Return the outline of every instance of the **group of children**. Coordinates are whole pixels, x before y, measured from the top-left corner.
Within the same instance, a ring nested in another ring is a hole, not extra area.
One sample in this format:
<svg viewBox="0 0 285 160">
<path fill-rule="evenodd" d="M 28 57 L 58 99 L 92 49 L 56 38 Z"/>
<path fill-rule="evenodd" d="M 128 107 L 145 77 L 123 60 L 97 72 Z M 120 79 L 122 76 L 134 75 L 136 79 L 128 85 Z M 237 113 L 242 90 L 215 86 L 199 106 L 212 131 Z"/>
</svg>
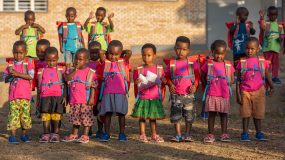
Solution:
<svg viewBox="0 0 285 160">
<path fill-rule="evenodd" d="M 109 24 L 103 22 L 106 15 L 106 8 L 100 7 L 96 10 L 96 22 L 89 22 L 94 16 L 92 11 L 82 27 L 79 22 L 75 22 L 76 14 L 76 8 L 70 7 L 66 10 L 67 22 L 58 22 L 58 29 L 60 44 L 60 50 L 64 55 L 65 63 L 59 63 L 59 53 L 55 47 L 51 47 L 48 40 L 38 38 L 45 32 L 44 28 L 34 23 L 35 15 L 31 10 L 25 13 L 26 24 L 17 29 L 16 34 L 21 34 L 21 40 L 14 43 L 13 48 L 13 59 L 8 60 L 9 65 L 4 72 L 5 82 L 10 83 L 9 92 L 9 111 L 7 129 L 12 132 L 8 140 L 11 144 L 20 143 L 16 137 L 16 130 L 22 128 L 20 139 L 24 142 L 31 142 L 27 132 L 32 127 L 30 110 L 33 86 L 37 88 L 37 109 L 43 122 L 43 133 L 40 137 L 40 142 L 71 142 L 88 143 L 94 120 L 93 116 L 97 116 L 98 129 L 96 133 L 96 138 L 103 142 L 110 141 L 111 118 L 114 114 L 118 116 L 119 131 L 118 140 L 123 141 L 128 140 L 125 131 L 125 117 L 128 112 L 128 93 L 130 86 L 130 77 L 131 67 L 129 61 L 132 54 L 130 50 L 123 50 L 123 44 L 117 40 L 110 40 L 109 33 L 113 31 L 114 25 L 111 19 L 115 14 L 111 13 L 108 17 Z M 255 33 L 251 22 L 247 22 L 248 10 L 241 6 L 236 12 L 237 20 L 229 25 L 229 46 L 233 49 L 234 57 L 234 65 L 225 58 L 227 51 L 227 44 L 222 40 L 215 40 L 211 46 L 211 55 L 204 57 L 200 55 L 190 55 L 190 39 L 184 36 L 177 37 L 174 47 L 176 57 L 164 60 L 166 67 L 155 63 L 156 53 L 155 45 L 148 43 L 142 46 L 141 52 L 143 64 L 134 69 L 133 77 L 136 101 L 131 116 L 139 119 L 139 141 L 146 143 L 150 141 L 159 142 L 164 142 L 163 138 L 157 134 L 156 121 L 166 117 L 162 103 L 166 86 L 169 88 L 171 105 L 170 112 L 170 120 L 174 125 L 175 135 L 171 140 L 177 142 L 190 142 L 194 140 L 192 136 L 192 126 L 196 117 L 195 95 L 201 81 L 203 94 L 204 111 L 208 113 L 208 133 L 204 139 L 205 144 L 215 142 L 214 129 L 216 113 L 220 114 L 222 135 L 220 137 L 220 141 L 231 141 L 227 129 L 228 117 L 230 110 L 231 85 L 236 81 L 236 93 L 237 101 L 240 105 L 240 115 L 242 119 L 243 129 L 240 140 L 249 142 L 250 138 L 248 131 L 249 119 L 253 117 L 256 130 L 255 139 L 260 140 L 267 140 L 261 129 L 261 121 L 264 117 L 265 111 L 265 91 L 270 95 L 274 92 L 269 70 L 271 63 L 259 55 L 260 40 L 249 35 Z M 277 15 L 275 7 L 268 7 L 268 13 L 269 21 L 264 21 L 264 13 L 260 12 L 261 19 L 260 23 L 263 34 L 263 50 L 271 59 L 279 53 L 284 31 L 279 26 L 276 20 Z M 70 135 L 60 138 L 61 121 L 67 104 L 70 104 L 70 122 L 73 126 Z M 88 49 L 85 49 L 84 39 L 82 35 L 83 28 L 89 33 L 88 40 Z M 145 130 L 147 120 L 149 120 L 151 132 L 151 138 L 147 137 Z M 184 118 L 185 122 L 185 134 L 181 133 L 181 122 Z M 79 127 L 83 125 L 83 133 L 79 136 Z M 271 49 L 279 45 L 279 51 Z M 276 74 L 273 80 L 279 79 Z"/>
</svg>

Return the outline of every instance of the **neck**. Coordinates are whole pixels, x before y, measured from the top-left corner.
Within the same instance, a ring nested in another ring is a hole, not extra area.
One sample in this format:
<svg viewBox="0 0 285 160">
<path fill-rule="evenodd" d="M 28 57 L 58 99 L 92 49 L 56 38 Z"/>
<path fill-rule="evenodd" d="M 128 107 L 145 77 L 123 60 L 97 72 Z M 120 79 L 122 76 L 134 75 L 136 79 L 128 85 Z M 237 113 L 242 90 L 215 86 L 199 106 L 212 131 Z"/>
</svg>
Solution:
<svg viewBox="0 0 285 160">
<path fill-rule="evenodd" d="M 153 63 L 149 63 L 151 64 L 145 64 L 146 67 L 151 67 L 155 64 Z"/>
</svg>

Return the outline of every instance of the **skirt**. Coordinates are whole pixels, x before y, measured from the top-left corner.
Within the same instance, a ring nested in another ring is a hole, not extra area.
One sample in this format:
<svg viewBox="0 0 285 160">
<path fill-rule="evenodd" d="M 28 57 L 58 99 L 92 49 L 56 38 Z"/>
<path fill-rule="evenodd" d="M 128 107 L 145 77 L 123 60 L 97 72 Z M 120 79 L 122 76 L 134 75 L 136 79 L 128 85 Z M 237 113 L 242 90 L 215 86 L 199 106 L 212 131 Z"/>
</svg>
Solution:
<svg viewBox="0 0 285 160">
<path fill-rule="evenodd" d="M 146 119 L 156 120 L 163 119 L 165 118 L 165 114 L 163 106 L 161 101 L 159 100 L 153 100 L 139 99 L 136 103 L 133 109 L 133 112 L 131 116 L 133 117 L 148 120 Z"/>
<path fill-rule="evenodd" d="M 99 116 L 105 115 L 107 113 L 119 114 L 126 115 L 128 112 L 128 100 L 126 95 L 124 94 L 106 94 L 102 96 L 101 106 L 99 110 Z"/>
<path fill-rule="evenodd" d="M 205 105 L 205 112 L 214 112 L 225 113 L 229 113 L 230 107 L 230 99 L 228 98 L 219 97 L 215 96 L 211 96 L 207 95 Z"/>
</svg>

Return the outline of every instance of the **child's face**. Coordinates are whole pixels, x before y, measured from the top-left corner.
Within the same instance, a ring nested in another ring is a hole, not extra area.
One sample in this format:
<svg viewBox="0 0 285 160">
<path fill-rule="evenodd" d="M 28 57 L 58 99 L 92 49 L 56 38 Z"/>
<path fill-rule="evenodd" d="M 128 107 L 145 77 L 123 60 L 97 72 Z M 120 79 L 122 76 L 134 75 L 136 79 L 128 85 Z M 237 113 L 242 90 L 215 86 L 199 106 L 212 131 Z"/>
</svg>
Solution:
<svg viewBox="0 0 285 160">
<path fill-rule="evenodd" d="M 248 58 L 256 57 L 256 55 L 259 50 L 259 44 L 257 42 L 251 41 L 250 43 L 249 41 L 246 45 L 246 54 Z"/>
<path fill-rule="evenodd" d="M 239 17 L 240 21 L 244 22 L 248 19 L 248 15 L 250 15 L 246 12 L 240 12 L 237 16 Z"/>
<path fill-rule="evenodd" d="M 97 22 L 102 22 L 104 19 L 106 15 L 105 11 L 101 10 L 97 10 L 95 14 Z"/>
<path fill-rule="evenodd" d="M 267 15 L 270 21 L 275 21 L 277 19 L 278 15 L 278 10 L 270 10 Z"/>
<path fill-rule="evenodd" d="M 120 57 L 122 53 L 122 48 L 118 46 L 112 46 L 109 50 L 108 48 L 107 59 L 110 60 L 112 62 L 117 61 Z"/>
<path fill-rule="evenodd" d="M 59 58 L 57 53 L 53 53 L 55 54 L 48 54 L 46 57 L 46 61 L 48 65 L 48 67 L 56 67 L 57 65 L 58 60 Z"/>
<path fill-rule="evenodd" d="M 150 65 L 154 63 L 155 57 L 155 55 L 152 48 L 144 48 L 142 53 L 142 57 L 143 61 L 146 65 Z"/>
<path fill-rule="evenodd" d="M 100 46 L 94 46 L 89 49 L 90 55 L 90 59 L 93 61 L 97 61 L 99 58 L 99 56 L 101 48 Z"/>
<path fill-rule="evenodd" d="M 17 45 L 13 51 L 13 55 L 14 59 L 18 62 L 23 61 L 26 55 L 26 50 L 25 46 L 21 45 L 18 46 Z"/>
<path fill-rule="evenodd" d="M 81 52 L 83 53 L 78 53 L 75 55 L 74 66 L 75 68 L 79 69 L 83 69 L 85 68 L 87 63 L 88 63 L 88 57 L 87 53 L 85 53 Z"/>
<path fill-rule="evenodd" d="M 221 62 L 223 62 L 226 54 L 226 48 L 224 47 L 218 47 L 217 49 L 213 51 L 214 61 Z"/>
<path fill-rule="evenodd" d="M 66 18 L 69 23 L 74 23 L 75 19 L 77 16 L 75 11 L 72 10 L 66 13 Z"/>
<path fill-rule="evenodd" d="M 25 18 L 26 25 L 27 24 L 32 25 L 35 21 L 35 16 L 32 14 L 28 14 Z"/>
<path fill-rule="evenodd" d="M 36 48 L 36 52 L 37 56 L 40 61 L 44 61 L 45 59 L 45 52 L 48 47 L 47 45 L 37 45 Z"/>
<path fill-rule="evenodd" d="M 188 54 L 189 54 L 190 50 L 189 48 L 189 44 L 187 43 L 181 42 L 177 42 L 174 48 L 175 51 L 178 59 L 186 59 Z"/>
</svg>

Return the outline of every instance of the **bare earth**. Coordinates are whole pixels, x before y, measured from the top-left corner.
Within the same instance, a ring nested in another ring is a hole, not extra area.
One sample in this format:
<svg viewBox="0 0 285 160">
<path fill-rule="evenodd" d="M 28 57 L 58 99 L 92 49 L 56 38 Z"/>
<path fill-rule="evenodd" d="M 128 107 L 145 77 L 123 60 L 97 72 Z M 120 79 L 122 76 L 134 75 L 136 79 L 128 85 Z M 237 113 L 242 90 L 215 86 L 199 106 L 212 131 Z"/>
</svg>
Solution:
<svg viewBox="0 0 285 160">
<path fill-rule="evenodd" d="M 234 140 L 229 143 L 224 143 L 217 141 L 212 144 L 203 144 L 202 139 L 207 133 L 207 123 L 203 119 L 198 118 L 196 123 L 194 123 L 193 134 L 196 142 L 188 143 L 175 143 L 168 141 L 174 133 L 173 125 L 171 125 L 168 118 L 158 122 L 158 132 L 167 142 L 158 144 L 152 142 L 145 144 L 137 142 L 138 128 L 138 120 L 127 116 L 127 122 L 126 133 L 129 139 L 127 142 L 118 142 L 117 137 L 118 132 L 117 117 L 113 119 L 111 139 L 108 143 L 101 143 L 94 139 L 91 139 L 90 143 L 86 144 L 69 143 L 45 144 L 40 144 L 37 139 L 42 132 L 42 126 L 40 120 L 33 116 L 33 127 L 29 134 L 33 140 L 31 143 L 15 145 L 8 144 L 7 139 L 8 135 L 6 129 L 6 118 L 8 113 L 7 100 L 7 85 L 0 81 L 2 91 L 0 101 L 1 106 L 0 111 L 0 160 L 11 159 L 22 159 L 26 160 L 35 159 L 47 160 L 52 159 L 87 159 L 144 159 L 233 159 L 285 159 L 285 106 L 285 102 L 284 98 L 285 94 L 285 85 L 276 85 L 276 91 L 274 96 L 267 99 L 267 111 L 265 120 L 263 122 L 263 130 L 270 140 L 266 142 L 260 142 L 254 141 L 254 127 L 251 122 L 250 128 L 251 142 L 245 143 L 239 142 L 239 138 L 241 131 L 241 121 L 238 116 L 238 105 L 232 100 L 232 109 L 230 117 L 229 132 Z M 62 135 L 67 135 L 72 127 L 68 121 L 68 115 L 64 116 L 64 126 L 61 131 Z M 129 113 L 131 113 L 134 102 L 133 90 L 131 87 L 129 102 Z M 132 57 L 133 67 L 141 63 L 140 55 Z M 280 64 L 284 66 L 281 68 L 283 83 L 285 80 L 284 55 Z M 218 138 L 220 134 L 219 118 L 216 119 L 216 137 Z M 164 104 L 166 112 L 169 116 L 169 105 L 167 95 Z M 200 103 L 197 103 L 197 113 L 200 113 L 201 107 Z M 157 55 L 169 55 L 165 53 L 160 53 Z M 147 130 L 149 136 L 149 130 Z"/>
</svg>

